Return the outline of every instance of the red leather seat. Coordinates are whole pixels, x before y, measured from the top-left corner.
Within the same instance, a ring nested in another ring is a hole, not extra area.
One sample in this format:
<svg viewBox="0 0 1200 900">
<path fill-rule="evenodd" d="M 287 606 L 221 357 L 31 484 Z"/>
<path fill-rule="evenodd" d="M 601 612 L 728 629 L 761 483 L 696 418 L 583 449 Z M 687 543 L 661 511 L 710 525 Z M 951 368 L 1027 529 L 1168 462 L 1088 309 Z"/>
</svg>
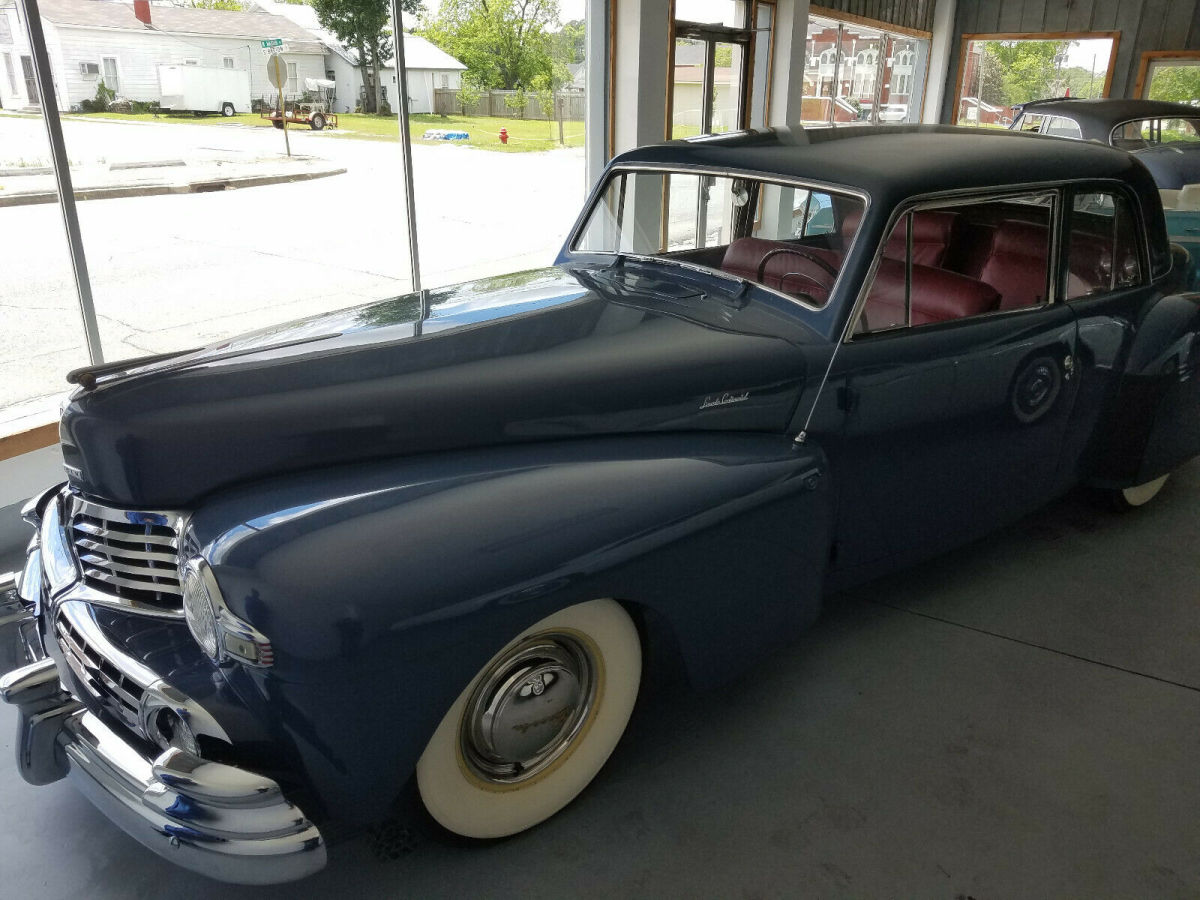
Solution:
<svg viewBox="0 0 1200 900">
<path fill-rule="evenodd" d="M 930 324 L 978 315 L 996 310 L 1001 300 L 999 292 L 983 282 L 955 273 L 933 267 L 914 265 L 912 269 L 912 325 Z M 905 266 L 903 262 L 886 258 L 881 261 L 865 305 L 866 327 L 871 332 L 902 325 L 905 321 Z"/>
<path fill-rule="evenodd" d="M 721 267 L 722 271 L 759 283 L 795 297 L 805 295 L 818 305 L 824 305 L 841 264 L 842 255 L 835 251 L 804 245 L 749 237 L 735 240 L 727 248 Z"/>
<path fill-rule="evenodd" d="M 945 265 L 948 253 L 955 236 L 955 228 L 958 218 L 957 213 L 941 210 L 926 210 L 913 213 L 913 264 L 939 268 Z M 903 261 L 906 255 L 907 239 L 905 220 L 901 219 L 886 242 L 884 249 L 885 258 Z M 842 233 L 844 243 L 847 247 L 857 230 L 862 212 L 855 211 L 847 215 L 843 222 Z"/>
<path fill-rule="evenodd" d="M 995 288 L 1001 295 L 999 309 L 1006 310 L 1034 306 L 1046 301 L 1047 285 L 1047 265 L 1049 245 L 1049 229 L 1044 225 L 1006 219 L 997 226 L 990 251 L 979 272 L 979 279 Z"/>
</svg>

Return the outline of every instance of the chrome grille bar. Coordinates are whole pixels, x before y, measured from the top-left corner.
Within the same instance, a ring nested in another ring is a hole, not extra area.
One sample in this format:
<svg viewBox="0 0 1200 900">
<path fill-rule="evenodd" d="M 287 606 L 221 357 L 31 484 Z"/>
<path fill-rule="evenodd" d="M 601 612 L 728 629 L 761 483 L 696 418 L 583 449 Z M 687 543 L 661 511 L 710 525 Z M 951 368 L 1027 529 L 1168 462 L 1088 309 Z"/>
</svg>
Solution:
<svg viewBox="0 0 1200 900">
<path fill-rule="evenodd" d="M 140 731 L 139 714 L 141 700 L 145 689 L 117 667 L 98 650 L 90 645 L 80 628 L 71 622 L 64 609 L 55 617 L 55 629 L 64 659 L 81 682 L 102 705 L 127 725 Z"/>
<path fill-rule="evenodd" d="M 178 572 L 180 535 L 184 514 L 170 511 L 124 510 L 72 496 L 68 500 L 68 533 L 86 585 L 95 591 L 113 598 L 121 605 L 153 613 L 176 614 L 181 613 L 181 590 Z"/>
</svg>

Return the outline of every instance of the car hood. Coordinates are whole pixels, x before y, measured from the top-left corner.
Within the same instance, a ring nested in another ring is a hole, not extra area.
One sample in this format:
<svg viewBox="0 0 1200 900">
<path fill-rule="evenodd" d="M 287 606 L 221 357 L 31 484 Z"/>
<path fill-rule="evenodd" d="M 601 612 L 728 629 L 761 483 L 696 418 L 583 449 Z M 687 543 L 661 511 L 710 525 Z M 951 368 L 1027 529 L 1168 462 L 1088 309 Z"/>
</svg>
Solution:
<svg viewBox="0 0 1200 900">
<path fill-rule="evenodd" d="M 802 343 L 816 338 L 784 308 L 738 298 L 747 286 L 664 266 L 617 266 L 533 271 L 419 293 L 310 318 L 117 372 L 99 372 L 93 388 L 76 391 L 62 416 L 61 435 L 68 476 L 78 491 L 113 503 L 164 508 L 187 506 L 216 488 L 266 476 L 360 460 L 492 444 L 663 430 L 785 430 L 804 377 Z"/>
<path fill-rule="evenodd" d="M 552 268 L 477 281 L 308 318 L 189 352 L 86 378 L 63 412 L 61 435 L 69 479 L 82 494 L 133 507 L 187 507 L 215 489 L 257 478 L 367 459 L 495 444 L 668 430 L 784 430 L 805 377 L 803 344 L 817 339 L 779 297 L 747 298 L 756 288 L 674 266 L 625 263 L 614 265 Z"/>
</svg>

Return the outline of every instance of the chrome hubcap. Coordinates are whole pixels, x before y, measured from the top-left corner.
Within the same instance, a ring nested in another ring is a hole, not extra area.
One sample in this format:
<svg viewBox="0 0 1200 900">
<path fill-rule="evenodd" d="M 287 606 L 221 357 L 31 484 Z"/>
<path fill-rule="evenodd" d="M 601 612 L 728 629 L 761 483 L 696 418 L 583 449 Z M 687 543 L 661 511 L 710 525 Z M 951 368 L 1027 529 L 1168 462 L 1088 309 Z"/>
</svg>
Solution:
<svg viewBox="0 0 1200 900">
<path fill-rule="evenodd" d="M 581 730 L 596 700 L 596 663 L 590 650 L 577 638 L 561 633 L 545 633 L 525 639 L 487 669 L 469 700 L 459 735 L 464 759 L 476 775 L 487 781 L 508 784 L 524 781 L 547 768 L 568 749 Z"/>
</svg>

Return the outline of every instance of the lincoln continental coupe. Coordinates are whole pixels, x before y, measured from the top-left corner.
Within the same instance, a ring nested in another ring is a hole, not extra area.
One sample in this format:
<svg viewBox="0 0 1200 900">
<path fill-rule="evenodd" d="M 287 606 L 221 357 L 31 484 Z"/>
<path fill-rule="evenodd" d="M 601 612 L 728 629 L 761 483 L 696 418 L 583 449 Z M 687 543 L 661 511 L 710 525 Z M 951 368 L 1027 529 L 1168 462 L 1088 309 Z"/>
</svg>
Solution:
<svg viewBox="0 0 1200 900">
<path fill-rule="evenodd" d="M 1151 501 L 1173 469 L 1200 452 L 1200 296 L 1178 293 L 1179 253 L 1168 243 L 1159 195 L 1147 170 L 1130 154 L 1094 143 L 942 127 L 749 131 L 640 148 L 612 160 L 552 268 L 406 295 L 273 328 L 200 350 L 76 371 L 60 426 L 67 481 L 29 502 L 24 515 L 35 529 L 5 632 L 28 660 L 0 681 L 0 696 L 20 709 L 17 760 L 23 778 L 40 785 L 68 776 L 109 817 L 157 854 L 216 879 L 262 883 L 300 878 L 324 866 L 330 831 L 388 820 L 402 808 L 462 838 L 502 838 L 544 822 L 584 790 L 619 743 L 647 673 L 680 672 L 700 688 L 728 679 L 814 622 L 825 596 L 979 537 L 1082 484 L 1129 508 Z"/>
</svg>

